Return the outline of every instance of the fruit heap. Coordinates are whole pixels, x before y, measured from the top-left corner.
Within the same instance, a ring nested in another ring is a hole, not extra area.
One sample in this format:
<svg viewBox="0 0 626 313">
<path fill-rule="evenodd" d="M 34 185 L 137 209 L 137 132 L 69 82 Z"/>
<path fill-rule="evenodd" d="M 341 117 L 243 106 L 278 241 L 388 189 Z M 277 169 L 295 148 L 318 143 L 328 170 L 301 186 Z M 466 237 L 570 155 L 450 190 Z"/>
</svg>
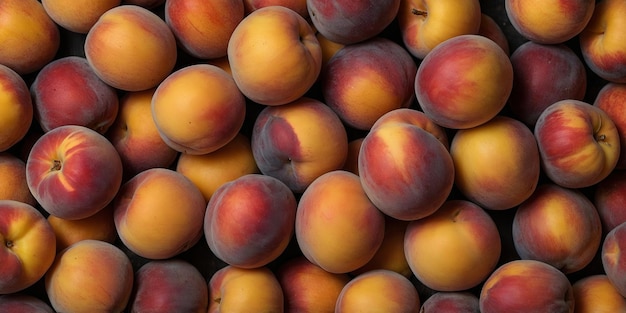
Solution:
<svg viewBox="0 0 626 313">
<path fill-rule="evenodd" d="M 619 153 L 626 141 L 626 0 L 541 0 L 365 0 L 351 1 L 293 0 L 5 0 L 0 3 L 0 267 L 0 312 L 79 312 L 364 312 L 557 312 L 626 311 L 626 254 L 620 252 L 626 241 L 626 154 Z"/>
</svg>

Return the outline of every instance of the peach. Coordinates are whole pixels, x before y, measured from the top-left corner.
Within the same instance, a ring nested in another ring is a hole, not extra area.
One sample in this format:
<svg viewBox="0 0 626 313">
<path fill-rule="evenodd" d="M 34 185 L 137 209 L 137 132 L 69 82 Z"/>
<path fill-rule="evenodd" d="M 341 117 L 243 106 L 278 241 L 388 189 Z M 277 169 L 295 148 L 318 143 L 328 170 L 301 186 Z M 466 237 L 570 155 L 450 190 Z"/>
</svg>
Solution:
<svg viewBox="0 0 626 313">
<path fill-rule="evenodd" d="M 328 106 L 321 101 L 306 97 L 301 98 L 288 104 L 277 106 L 267 106 L 256 116 L 251 135 L 251 145 L 254 158 L 261 173 L 277 178 L 286 184 L 293 191 L 297 193 L 303 192 L 311 182 L 324 173 L 342 168 L 347 157 L 348 144 L 347 131 L 337 114 Z"/>
<path fill-rule="evenodd" d="M 165 259 L 173 257 L 189 249 L 199 241 L 202 236 L 202 228 L 205 209 L 205 202 L 201 192 L 191 181 L 181 174 L 171 169 L 159 168 L 152 168 L 139 173 L 122 185 L 113 203 L 114 221 L 118 235 L 124 245 L 135 254 L 148 259 Z"/>
<path fill-rule="evenodd" d="M 28 187 L 35 198 L 45 211 L 58 217 L 69 219 L 80 219 L 93 215 L 102 209 L 112 201 L 121 186 L 123 169 L 119 155 L 111 143 L 101 134 L 85 126 L 73 125 L 64 125 L 47 132 L 38 139 L 31 149 L 26 164 L 26 176 Z"/>
<path fill-rule="evenodd" d="M 348 126 L 361 130 L 369 130 L 376 120 L 385 113 L 395 109 L 409 107 L 415 99 L 415 94 L 413 89 L 417 70 L 417 66 L 406 49 L 389 39 L 379 37 L 349 45 L 338 51 L 326 64 L 321 74 L 321 92 L 326 104 L 331 107 Z"/>
<path fill-rule="evenodd" d="M 317 80 L 321 70 L 322 56 L 321 48 L 313 30 L 303 17 L 289 8 L 280 6 L 269 6 L 254 11 L 248 15 L 238 24 L 228 42 L 227 54 L 233 77 L 242 93 L 249 99 L 254 102 L 265 105 L 281 105 L 294 101 L 303 96 L 313 85 Z"/>
<path fill-rule="evenodd" d="M 93 129 L 103 135 L 115 120 L 119 109 L 119 100 L 116 90 L 101 80 L 91 68 L 86 58 L 77 56 L 67 56 L 53 61 L 45 65 L 38 73 L 30 88 L 33 101 L 35 116 L 41 128 L 45 132 L 62 125 L 80 125 Z"/>
<path fill-rule="evenodd" d="M 405 108 L 391 111 L 380 117 L 362 142 L 358 160 L 359 176 L 365 192 L 374 205 L 387 215 L 400 220 L 413 220 L 425 217 L 436 211 L 448 197 L 454 184 L 454 165 L 448 149 L 448 143 L 445 131 L 422 112 L 414 109 Z"/>
<path fill-rule="evenodd" d="M 479 297 L 480 312 L 485 313 L 508 312 L 550 312 L 573 313 L 575 303 L 572 285 L 565 274 L 554 267 L 543 262 L 534 260 L 513 260 L 500 265 L 488 278 L 482 286 Z"/>
<path fill-rule="evenodd" d="M 431 289 L 439 291 L 460 291 L 469 289 L 477 286 L 487 278 L 497 266 L 501 253 L 502 246 L 499 231 L 494 221 L 483 208 L 467 200 L 448 200 L 433 214 L 424 218 L 410 222 L 407 227 L 404 239 L 404 249 L 408 264 L 418 280 Z"/>
<path fill-rule="evenodd" d="M 142 171 L 151 168 L 160 167 L 167 168 L 173 165 L 179 153 L 168 145 L 165 142 L 161 137 L 155 124 L 152 114 L 151 103 L 153 94 L 156 88 L 146 90 L 126 93 L 121 96 L 119 102 L 119 111 L 115 120 L 108 130 L 105 136 L 114 146 L 120 156 L 123 166 L 125 178 L 130 178 Z"/>
<path fill-rule="evenodd" d="M 122 312 L 128 303 L 131 295 L 134 282 L 133 269 L 130 259 L 120 248 L 109 243 L 98 240 L 83 240 L 72 245 L 57 254 L 57 257 L 45 276 L 45 290 L 52 307 L 58 312 Z"/>
<path fill-rule="evenodd" d="M 37 206 L 37 203 L 28 186 L 26 178 L 26 165 L 24 161 L 12 153 L 8 152 L 0 152 L 0 182 L 0 199 L 7 200 L 16 200 L 33 206 Z"/>
<path fill-rule="evenodd" d="M 510 45 L 502 27 L 489 15 L 485 13 L 481 13 L 481 20 L 479 29 L 477 33 L 479 35 L 481 35 L 490 39 L 497 43 L 503 50 L 507 55 L 510 55 Z"/>
<path fill-rule="evenodd" d="M 135 272 L 134 285 L 134 290 L 129 303 L 129 307 L 132 312 L 183 312 L 206 313 L 208 309 L 209 296 L 207 283 L 199 270 L 190 263 L 182 259 L 169 259 L 167 260 L 152 260 L 145 263 Z"/>
<path fill-rule="evenodd" d="M 67 2 L 67 0 L 42 0 L 41 2 L 46 12 L 54 22 L 65 29 L 75 33 L 86 34 L 102 15 L 107 11 L 121 4 L 121 0 L 101 0 L 95 1 L 91 0 L 75 1 Z"/>
<path fill-rule="evenodd" d="M 582 188 L 592 186 L 608 176 L 615 168 L 620 155 L 620 138 L 615 124 L 603 110 L 586 102 L 570 99 L 555 102 L 546 108 L 539 117 L 535 125 L 534 132 L 540 152 L 542 168 L 547 177 L 555 183 L 567 188 Z"/>
<path fill-rule="evenodd" d="M 606 83 L 598 92 L 592 104 L 600 108 L 609 116 L 616 126 L 620 141 L 620 147 L 626 147 L 626 83 Z M 620 154 L 616 168 L 619 169 L 626 169 L 626 152 Z"/>
<path fill-rule="evenodd" d="M 268 267 L 262 267 L 250 269 L 245 269 L 227 265 L 216 271 L 211 277 L 209 281 L 209 291 L 210 299 L 208 313 L 227 312 L 284 312 L 284 295 L 280 284 L 275 274 Z"/>
<path fill-rule="evenodd" d="M 26 312 L 33 313 L 55 313 L 49 304 L 42 299 L 30 294 L 22 293 L 11 293 L 13 294 L 0 295 L 0 308 L 2 312 L 9 313 L 22 313 Z"/>
<path fill-rule="evenodd" d="M 475 313 L 480 313 L 479 300 L 475 294 L 464 291 L 457 292 L 437 292 L 432 295 L 423 302 L 420 313 L 454 313 L 458 312 Z"/>
<path fill-rule="evenodd" d="M 297 256 L 286 261 L 278 266 L 275 271 L 276 276 L 280 283 L 283 291 L 285 302 L 285 312 L 322 312 L 332 313 L 334 312 L 336 301 L 344 286 L 350 281 L 351 277 L 345 273 L 331 273 L 312 263 L 303 256 Z"/>
<path fill-rule="evenodd" d="M 34 207 L 28 204 L 13 200 L 0 200 L 0 241 L 2 249 L 0 249 L 0 286 L 0 294 L 9 294 L 21 291 L 33 285 L 42 278 L 52 265 L 56 254 L 55 235 L 52 228 L 43 215 Z"/>
<path fill-rule="evenodd" d="M 273 177 L 259 174 L 247 174 L 224 184 L 216 190 L 206 206 L 206 212 L 204 222 L 204 232 L 208 246 L 215 256 L 227 264 L 243 268 L 254 268 L 264 266 L 278 258 L 286 249 L 293 236 L 297 205 L 295 196 L 285 184 Z"/>
<path fill-rule="evenodd" d="M 626 206 L 626 175 L 624 170 L 615 170 L 606 178 L 595 185 L 595 189 L 592 195 L 593 203 L 597 210 L 599 215 L 604 233 L 605 234 L 626 221 L 626 210 L 622 209 Z"/>
<path fill-rule="evenodd" d="M 581 0 L 551 0 L 547 1 L 543 0 L 526 1 L 518 0 L 505 0 L 504 2 L 506 15 L 514 29 L 525 38 L 537 43 L 546 44 L 558 44 L 563 43 L 577 36 L 586 26 L 590 20 L 594 11 L 595 1 Z"/>
<path fill-rule="evenodd" d="M 400 0 L 386 0 L 382 1 L 366 0 L 362 0 L 346 2 L 330 2 L 319 0 L 308 0 L 307 3 L 308 10 L 311 21 L 316 30 L 330 40 L 345 45 L 352 44 L 373 38 L 383 32 L 393 21 L 398 13 L 400 6 Z"/>
<path fill-rule="evenodd" d="M 343 170 L 336 170 L 324 174 L 317 178 L 302 194 L 298 203 L 295 224 L 295 233 L 298 245 L 304 256 L 311 262 L 331 273 L 346 273 L 356 270 L 369 262 L 380 248 L 385 234 L 385 216 L 372 203 L 365 193 L 357 175 Z"/>
<path fill-rule="evenodd" d="M 212 59 L 226 56 L 228 43 L 230 37 L 235 28 L 244 17 L 244 2 L 241 0 L 233 1 L 227 0 L 213 1 L 191 0 L 170 0 L 165 2 L 164 11 L 164 19 L 177 39 L 179 45 L 182 49 L 195 58 L 204 59 Z"/>
<path fill-rule="evenodd" d="M 34 115 L 34 109 L 28 86 L 23 78 L 17 72 L 6 66 L 0 64 L 0 91 L 3 96 L 0 102 L 0 124 L 3 125 L 0 131 L 0 151 L 5 151 L 10 149 L 26 136 L 29 131 Z"/>
<path fill-rule="evenodd" d="M 367 311 L 372 312 L 378 311 L 391 312 L 417 312 L 421 304 L 417 290 L 408 278 L 396 272 L 388 270 L 374 270 L 363 273 L 351 279 L 344 287 L 338 297 L 335 309 L 336 313 L 349 312 L 363 312 Z"/>
<path fill-rule="evenodd" d="M 541 171 L 540 166 L 540 157 L 533 131 L 520 121 L 506 116 L 496 116 L 491 120 L 472 128 L 458 130 L 452 139 L 450 147 L 450 151 L 455 167 L 455 185 L 468 199 L 478 204 L 485 209 L 496 210 L 505 210 L 515 207 L 532 195 L 539 181 Z"/>
<path fill-rule="evenodd" d="M 569 46 L 562 44 L 547 45 L 528 41 L 519 46 L 511 55 L 511 61 L 514 72 L 514 85 L 507 106 L 512 116 L 533 128 L 540 114 L 550 105 L 560 100 L 568 99 L 583 100 L 586 93 L 587 75 L 585 67 L 582 61 Z"/>
<path fill-rule="evenodd" d="M 480 1 L 476 0 L 439 0 L 435 1 L 429 0 L 401 0 L 397 18 L 403 43 L 409 52 L 418 59 L 424 59 L 429 52 L 441 43 L 456 36 L 478 33 L 481 25 L 481 12 Z"/>
<path fill-rule="evenodd" d="M 176 39 L 169 27 L 162 18 L 155 13 L 143 7 L 135 5 L 119 5 L 105 12 L 92 27 L 87 34 L 84 43 L 84 51 L 86 58 L 96 74 L 106 83 L 115 88 L 126 91 L 138 91 L 156 87 L 173 70 L 177 60 L 177 46 Z"/>
<path fill-rule="evenodd" d="M 188 178 L 199 188 L 207 202 L 219 187 L 228 182 L 247 174 L 260 173 L 253 156 L 250 140 L 247 136 L 239 133 L 231 141 L 221 148 L 213 152 L 201 155 L 197 155 L 181 153 L 176 163 L 176 171 L 182 174 Z"/>
<path fill-rule="evenodd" d="M 110 204 L 98 212 L 91 216 L 81 219 L 74 220 L 64 219 L 50 214 L 47 219 L 55 233 L 56 241 L 56 250 L 60 251 L 79 241 L 89 239 L 98 240 L 114 244 L 117 238 L 116 230 L 113 218 L 113 209 Z"/>
<path fill-rule="evenodd" d="M 245 14 L 247 15 L 256 10 L 268 6 L 277 5 L 289 8 L 293 10 L 306 19 L 310 17 L 307 8 L 307 0 L 243 0 L 245 10 Z"/>
<path fill-rule="evenodd" d="M 439 125 L 446 128 L 461 129 L 474 127 L 484 123 L 496 116 L 504 107 L 512 90 L 513 82 L 513 69 L 509 57 L 494 41 L 479 35 L 462 35 L 447 40 L 436 47 L 422 60 L 418 69 L 415 81 L 415 92 L 419 105 L 426 115 Z"/>
<path fill-rule="evenodd" d="M 604 238 L 600 251 L 602 267 L 609 280 L 617 290 L 620 295 L 626 298 L 626 277 L 624 268 L 624 257 L 626 254 L 622 254 L 622 250 L 625 250 L 624 243 L 626 243 L 626 223 L 623 223 L 610 230 Z"/>
<path fill-rule="evenodd" d="M 578 280 L 573 283 L 573 289 L 575 304 L 575 313 L 581 313 L 604 312 L 621 312 L 626 311 L 626 300 L 618 291 L 605 274 L 591 274 Z"/>
<path fill-rule="evenodd" d="M 152 97 L 152 116 L 160 135 L 167 145 L 180 152 L 192 154 L 204 154 L 212 152 L 224 146 L 235 137 L 240 130 L 244 122 L 246 110 L 246 99 L 239 90 L 232 77 L 222 69 L 208 64 L 194 64 L 178 70 L 168 76 L 157 88 Z"/>
<path fill-rule="evenodd" d="M 602 228 L 600 218 L 594 205 L 586 196 L 576 189 L 564 188 L 552 183 L 547 183 L 539 186 L 533 195 L 519 206 L 514 217 L 512 227 L 512 234 L 515 248 L 522 259 L 532 259 L 544 262 L 553 266 L 567 274 L 581 270 L 590 263 L 598 251 L 602 238 Z"/>
<path fill-rule="evenodd" d="M 0 30 L 0 39 L 3 43 L 0 49 L 0 64 L 9 68 L 21 75 L 30 74 L 35 72 L 54 59 L 61 43 L 59 28 L 46 12 L 40 1 L 32 0 L 10 0 L 0 3 L 0 18 L 3 22 L 3 26 Z"/>
</svg>

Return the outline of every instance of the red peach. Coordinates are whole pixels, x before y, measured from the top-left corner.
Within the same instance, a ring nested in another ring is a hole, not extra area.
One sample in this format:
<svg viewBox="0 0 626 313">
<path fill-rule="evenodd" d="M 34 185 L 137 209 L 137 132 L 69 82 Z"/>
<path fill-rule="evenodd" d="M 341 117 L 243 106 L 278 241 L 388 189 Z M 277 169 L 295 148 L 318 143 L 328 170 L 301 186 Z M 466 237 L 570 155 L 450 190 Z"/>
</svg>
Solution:
<svg viewBox="0 0 626 313">
<path fill-rule="evenodd" d="M 601 181 L 595 186 L 595 190 L 593 193 L 593 202 L 599 214 L 603 229 L 605 234 L 626 221 L 626 210 L 623 209 L 626 207 L 626 171 L 622 170 L 615 170 L 606 178 Z"/>
<path fill-rule="evenodd" d="M 626 297 L 626 271 L 624 270 L 625 258 L 626 254 L 622 254 L 622 250 L 626 250 L 625 244 L 626 242 L 626 223 L 622 223 L 611 230 L 605 237 L 601 247 L 601 260 L 603 269 L 609 280 L 623 297 Z"/>
<path fill-rule="evenodd" d="M 626 83 L 606 83 L 599 91 L 594 100 L 593 105 L 598 107 L 604 111 L 611 119 L 615 124 L 620 140 L 620 146 L 626 147 Z M 626 169 L 626 152 L 621 152 L 616 167 L 618 169 Z"/>
</svg>

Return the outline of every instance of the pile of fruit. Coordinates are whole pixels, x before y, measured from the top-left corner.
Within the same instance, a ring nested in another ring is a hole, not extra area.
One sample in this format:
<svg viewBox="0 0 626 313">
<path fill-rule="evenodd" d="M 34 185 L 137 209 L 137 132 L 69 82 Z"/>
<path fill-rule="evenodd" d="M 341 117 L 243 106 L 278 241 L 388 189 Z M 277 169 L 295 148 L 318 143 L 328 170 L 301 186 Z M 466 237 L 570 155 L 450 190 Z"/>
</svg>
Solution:
<svg viewBox="0 0 626 313">
<path fill-rule="evenodd" d="M 626 132 L 626 1 L 622 0 L 342 0 L 0 0 L 0 299 L 0 312 L 541 312 L 626 312 L 626 210 Z"/>
</svg>

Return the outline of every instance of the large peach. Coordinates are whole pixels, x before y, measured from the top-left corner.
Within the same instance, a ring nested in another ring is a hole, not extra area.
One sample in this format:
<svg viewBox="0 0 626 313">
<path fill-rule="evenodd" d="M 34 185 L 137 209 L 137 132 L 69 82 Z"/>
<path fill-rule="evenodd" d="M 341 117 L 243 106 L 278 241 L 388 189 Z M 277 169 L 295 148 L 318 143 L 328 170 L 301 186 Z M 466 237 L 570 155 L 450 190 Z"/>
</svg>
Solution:
<svg viewBox="0 0 626 313">
<path fill-rule="evenodd" d="M 7 152 L 0 152 L 0 199 L 5 200 L 16 200 L 34 206 L 38 204 L 29 189 L 26 178 L 26 165 L 24 161 L 14 154 Z"/>
<path fill-rule="evenodd" d="M 137 255 L 150 259 L 163 259 L 170 258 L 190 249 L 202 236 L 202 226 L 206 205 L 200 190 L 189 180 L 181 174 L 170 169 L 162 168 L 152 168 L 139 173 L 123 184 L 113 203 L 114 219 L 118 235 L 124 245 Z"/>
<path fill-rule="evenodd" d="M 244 95 L 254 102 L 266 105 L 280 105 L 294 101 L 303 96 L 313 85 L 317 80 L 321 70 L 322 56 L 321 48 L 313 30 L 305 19 L 293 10 L 280 6 L 269 6 L 254 11 L 248 15 L 238 24 L 228 42 L 227 53 L 232 72 L 233 78 Z"/>
<path fill-rule="evenodd" d="M 79 219 L 88 217 L 98 212 L 111 202 L 121 186 L 123 169 L 120 157 L 111 143 L 101 134 L 85 126 L 73 125 L 64 125 L 47 132 L 38 139 L 31 149 L 26 162 L 26 176 L 29 189 L 39 204 L 50 214 L 67 219 Z"/>
<path fill-rule="evenodd" d="M 325 103 L 332 108 L 347 125 L 360 130 L 369 130 L 378 118 L 391 110 L 409 107 L 415 98 L 414 85 L 417 67 L 411 56 L 403 47 L 389 39 L 379 37 L 347 46 L 339 50 L 326 64 L 321 74 L 321 92 Z"/>
<path fill-rule="evenodd" d="M 365 193 L 357 175 L 343 170 L 336 170 L 324 174 L 317 178 L 303 193 L 298 203 L 295 224 L 295 234 L 299 248 L 307 259 L 327 271 L 334 273 L 347 273 L 355 270 L 363 266 L 371 260 L 382 244 L 385 232 L 385 217 L 372 203 Z"/>
<path fill-rule="evenodd" d="M 252 129 L 251 144 L 254 158 L 261 173 L 277 178 L 287 184 L 292 191 L 300 193 L 314 180 L 324 173 L 342 168 L 347 157 L 348 141 L 346 129 L 340 119 L 334 111 L 324 103 L 312 98 L 304 97 L 288 104 L 277 106 L 266 106 L 257 116 Z"/>
<path fill-rule="evenodd" d="M 119 5 L 105 12 L 92 27 L 87 34 L 84 43 L 84 53 L 90 65 L 98 76 L 106 83 L 115 88 L 127 91 L 138 91 L 155 87 L 173 70 L 177 60 L 177 45 L 175 37 L 165 21 L 155 13 L 143 7 L 135 5 Z"/>
<path fill-rule="evenodd" d="M 79 1 L 73 0 L 69 2 L 66 0 L 42 0 L 41 2 L 46 12 L 55 23 L 69 31 L 82 34 L 86 34 L 102 15 L 107 11 L 121 4 L 121 0 L 85 0 Z"/>
<path fill-rule="evenodd" d="M 3 96 L 0 100 L 0 125 L 3 125 L 0 129 L 0 151 L 5 151 L 14 146 L 28 134 L 34 115 L 34 109 L 28 86 L 22 76 L 10 68 L 4 65 L 0 65 L 0 91 Z"/>
<path fill-rule="evenodd" d="M 72 220 L 62 218 L 52 215 L 48 215 L 47 219 L 55 233 L 57 251 L 60 251 L 77 242 L 82 240 L 91 239 L 98 240 L 110 243 L 115 243 L 117 236 L 116 230 L 113 218 L 113 209 L 110 204 L 98 212 L 91 216 L 82 219 Z"/>
<path fill-rule="evenodd" d="M 297 205 L 295 196 L 287 186 L 277 179 L 270 176 L 258 174 L 248 174 L 224 184 L 216 190 L 206 206 L 206 212 L 204 222 L 204 233 L 209 248 L 213 254 L 227 264 L 244 268 L 254 268 L 266 265 L 278 258 L 286 249 L 293 236 Z"/>
<path fill-rule="evenodd" d="M 604 111 L 614 123 L 618 133 L 620 141 L 620 147 L 626 147 L 626 83 L 607 83 L 599 90 L 592 104 L 598 107 Z M 626 169 L 626 152 L 621 152 L 616 167 L 618 169 Z"/>
<path fill-rule="evenodd" d="M 273 271 L 266 267 L 262 267 L 250 269 L 245 269 L 227 265 L 218 270 L 210 277 L 209 284 L 209 291 L 210 299 L 208 313 L 229 312 L 284 312 L 284 295 L 280 284 L 276 276 Z"/>
<path fill-rule="evenodd" d="M 625 245 L 626 241 L 626 223 L 623 223 L 610 230 L 604 238 L 600 251 L 602 267 L 609 280 L 623 297 L 626 297 L 626 271 L 624 268 L 626 254 L 621 252 L 626 249 Z"/>
<path fill-rule="evenodd" d="M 122 312 L 128 303 L 131 295 L 134 282 L 133 268 L 129 257 L 119 248 L 110 243 L 97 240 L 82 240 L 59 252 L 50 268 L 45 274 L 45 288 L 46 294 L 56 312 L 91 312 Z"/>
<path fill-rule="evenodd" d="M 576 281 L 572 284 L 575 303 L 575 313 L 606 312 L 626 312 L 626 298 L 619 293 L 615 286 L 608 278 L 606 274 L 591 274 Z"/>
<path fill-rule="evenodd" d="M 594 204 L 598 212 L 602 225 L 603 230 L 605 234 L 626 221 L 626 210 L 622 209 L 626 206 L 626 170 L 615 170 L 606 178 L 595 185 L 595 189 L 592 198 Z"/>
<path fill-rule="evenodd" d="M 493 41 L 483 36 L 477 35 L 461 35 L 447 40 L 436 47 L 422 60 L 418 69 L 415 81 L 415 89 L 416 97 L 421 108 L 434 122 L 446 128 L 459 129 L 474 127 L 484 123 L 497 115 L 504 107 L 512 90 L 513 82 L 513 68 L 508 55 Z"/>
<path fill-rule="evenodd" d="M 217 66 L 205 64 L 194 64 L 178 70 L 168 76 L 157 88 L 152 97 L 152 115 L 156 126 L 163 140 L 171 147 L 177 151 L 191 154 L 204 154 L 212 152 L 222 147 L 235 137 L 240 130 L 244 122 L 246 110 L 245 98 L 233 80 L 232 76 Z"/>
<path fill-rule="evenodd" d="M 391 111 L 380 117 L 362 142 L 358 160 L 359 176 L 364 190 L 374 205 L 387 215 L 400 220 L 414 220 L 430 215 L 440 207 L 450 194 L 454 183 L 454 165 L 448 149 L 447 135 L 444 130 L 420 111 L 406 108 Z"/>
<path fill-rule="evenodd" d="M 53 61 L 44 66 L 38 73 L 30 88 L 35 112 L 35 117 L 44 132 L 63 125 L 78 125 L 85 126 L 103 134 L 107 131 L 117 116 L 119 108 L 119 100 L 116 90 L 101 80 L 91 68 L 86 58 L 77 56 L 67 56 Z"/>
</svg>

